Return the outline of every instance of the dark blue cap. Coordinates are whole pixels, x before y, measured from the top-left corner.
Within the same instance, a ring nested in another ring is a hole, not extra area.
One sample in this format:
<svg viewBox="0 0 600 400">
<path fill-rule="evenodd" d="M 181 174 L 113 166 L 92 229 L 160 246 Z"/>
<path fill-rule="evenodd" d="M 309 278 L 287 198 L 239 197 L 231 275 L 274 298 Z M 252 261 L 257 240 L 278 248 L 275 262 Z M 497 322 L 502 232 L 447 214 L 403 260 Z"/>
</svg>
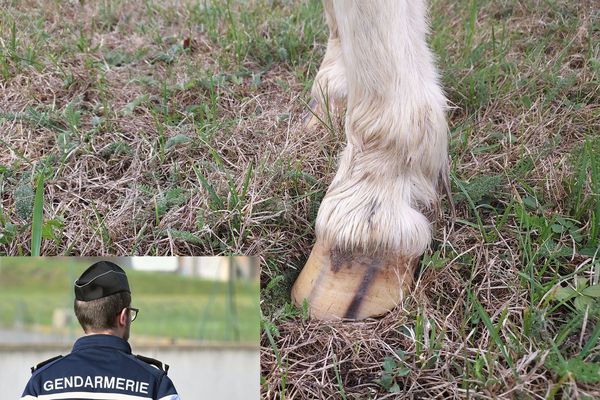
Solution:
<svg viewBox="0 0 600 400">
<path fill-rule="evenodd" d="M 92 265 L 85 271 L 75 283 L 74 287 L 76 300 L 89 301 L 98 299 L 121 292 L 127 292 L 131 293 L 125 271 L 117 265 L 108 261 L 101 261 Z"/>
</svg>

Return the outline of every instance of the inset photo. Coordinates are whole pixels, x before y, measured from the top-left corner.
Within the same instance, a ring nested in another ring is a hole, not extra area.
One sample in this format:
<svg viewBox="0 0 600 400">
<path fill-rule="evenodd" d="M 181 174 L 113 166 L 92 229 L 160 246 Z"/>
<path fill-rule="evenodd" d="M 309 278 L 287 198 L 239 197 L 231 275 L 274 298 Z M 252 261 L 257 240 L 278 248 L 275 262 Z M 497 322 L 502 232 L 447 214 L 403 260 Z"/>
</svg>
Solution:
<svg viewBox="0 0 600 400">
<path fill-rule="evenodd" d="M 149 399 L 172 400 L 200 398 L 254 400 L 259 397 L 259 332 L 260 322 L 258 257 L 123 257 L 101 258 L 56 257 L 52 258 L 0 257 L 0 371 L 12 371 L 0 374 L 0 394 L 6 399 L 100 399 Z"/>
</svg>

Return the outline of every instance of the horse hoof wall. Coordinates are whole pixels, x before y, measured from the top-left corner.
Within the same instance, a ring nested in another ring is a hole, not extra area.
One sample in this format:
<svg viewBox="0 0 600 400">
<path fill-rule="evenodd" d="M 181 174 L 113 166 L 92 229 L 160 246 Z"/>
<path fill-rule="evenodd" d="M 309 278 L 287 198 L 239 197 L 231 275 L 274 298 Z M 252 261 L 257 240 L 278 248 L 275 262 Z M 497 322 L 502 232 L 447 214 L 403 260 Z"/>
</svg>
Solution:
<svg viewBox="0 0 600 400">
<path fill-rule="evenodd" d="M 322 320 L 333 320 L 340 319 L 359 320 L 384 314 L 392 309 L 402 301 L 405 290 L 412 280 L 413 271 L 418 259 L 408 259 L 399 255 L 381 254 L 368 255 L 349 252 L 327 247 L 317 241 L 306 264 L 292 288 L 292 298 L 297 306 L 301 306 L 306 298 L 308 302 L 310 317 Z"/>
</svg>

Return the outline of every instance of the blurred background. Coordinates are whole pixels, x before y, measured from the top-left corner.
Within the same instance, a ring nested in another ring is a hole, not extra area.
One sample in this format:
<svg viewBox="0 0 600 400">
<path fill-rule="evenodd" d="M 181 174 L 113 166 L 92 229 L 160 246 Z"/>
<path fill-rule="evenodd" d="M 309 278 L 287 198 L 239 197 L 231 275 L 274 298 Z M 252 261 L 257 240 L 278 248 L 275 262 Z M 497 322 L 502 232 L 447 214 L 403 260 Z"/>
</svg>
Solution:
<svg viewBox="0 0 600 400">
<path fill-rule="evenodd" d="M 183 399 L 207 398 L 214 399 L 257 399 L 259 395 L 259 270 L 258 259 L 253 257 L 60 257 L 44 258 L 22 257 L 0 257 L 0 390 L 1 398 L 19 398 L 31 374 L 30 367 L 53 356 L 68 354 L 74 341 L 83 334 L 73 312 L 73 283 L 87 267 L 99 260 L 109 260 L 126 269 L 132 292 L 132 306 L 140 309 L 138 317 L 132 325 L 130 342 L 134 353 L 158 359 L 171 366 L 169 373 Z"/>
</svg>

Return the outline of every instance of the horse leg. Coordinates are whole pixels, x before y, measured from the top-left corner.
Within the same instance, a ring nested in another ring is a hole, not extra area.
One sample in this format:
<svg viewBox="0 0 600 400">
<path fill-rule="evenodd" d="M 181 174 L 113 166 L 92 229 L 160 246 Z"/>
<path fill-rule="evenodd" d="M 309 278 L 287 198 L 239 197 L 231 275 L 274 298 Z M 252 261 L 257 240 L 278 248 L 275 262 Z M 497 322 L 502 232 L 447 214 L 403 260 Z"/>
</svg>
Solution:
<svg viewBox="0 0 600 400">
<path fill-rule="evenodd" d="M 307 119 L 306 126 L 310 128 L 315 126 L 319 120 L 327 120 L 326 114 L 330 113 L 337 117 L 342 115 L 346 103 L 347 91 L 347 87 L 342 55 L 341 45 L 338 30 L 337 23 L 334 11 L 333 0 L 323 0 L 326 21 L 329 29 L 329 36 L 325 56 L 317 73 L 311 91 L 311 103 L 310 101 L 311 113 Z"/>
<path fill-rule="evenodd" d="M 406 289 L 411 283 L 415 268 L 431 239 L 430 222 L 426 216 L 438 202 L 438 181 L 447 175 L 447 126 L 445 116 L 446 100 L 441 88 L 433 57 L 426 43 L 427 30 L 425 0 L 337 0 L 331 7 L 336 22 L 347 90 L 347 109 L 345 123 L 347 144 L 341 155 L 338 170 L 321 204 L 316 221 L 316 242 L 308 260 L 292 289 L 292 297 L 298 306 L 307 298 L 311 316 L 320 319 L 360 319 L 383 314 L 400 303 Z"/>
</svg>

